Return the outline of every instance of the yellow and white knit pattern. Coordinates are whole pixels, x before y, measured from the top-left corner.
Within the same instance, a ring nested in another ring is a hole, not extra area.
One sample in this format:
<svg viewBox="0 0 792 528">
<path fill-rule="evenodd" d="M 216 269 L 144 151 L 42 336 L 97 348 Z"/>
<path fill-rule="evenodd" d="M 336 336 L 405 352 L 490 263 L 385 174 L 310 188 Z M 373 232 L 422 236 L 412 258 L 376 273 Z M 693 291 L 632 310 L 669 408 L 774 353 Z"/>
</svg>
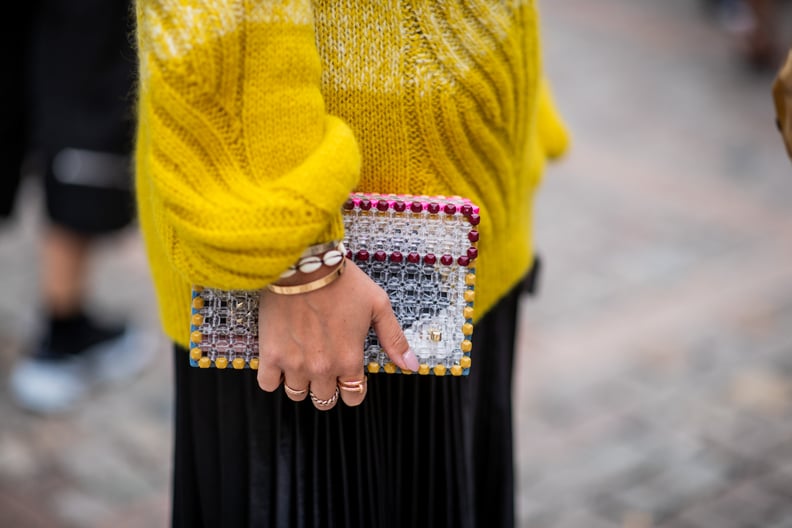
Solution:
<svg viewBox="0 0 792 528">
<path fill-rule="evenodd" d="M 561 154 L 568 140 L 541 78 L 536 10 L 533 1 L 305 0 L 137 0 L 138 36 L 141 71 L 137 155 L 137 188 L 140 215 L 167 333 L 182 345 L 188 343 L 190 283 L 228 289 L 256 289 L 272 281 L 297 258 L 306 245 L 342 236 L 340 208 L 350 191 L 466 196 L 482 207 L 480 257 L 477 263 L 477 317 L 518 281 L 531 263 L 531 199 L 547 156 Z"/>
</svg>

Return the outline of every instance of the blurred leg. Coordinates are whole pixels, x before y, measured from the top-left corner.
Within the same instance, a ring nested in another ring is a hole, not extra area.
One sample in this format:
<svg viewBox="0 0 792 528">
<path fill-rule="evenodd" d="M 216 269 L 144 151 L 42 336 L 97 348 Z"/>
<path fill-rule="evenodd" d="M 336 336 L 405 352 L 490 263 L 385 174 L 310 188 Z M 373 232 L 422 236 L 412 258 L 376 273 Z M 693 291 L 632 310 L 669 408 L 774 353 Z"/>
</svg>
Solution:
<svg viewBox="0 0 792 528">
<path fill-rule="evenodd" d="M 50 222 L 42 241 L 42 299 L 48 312 L 55 317 L 73 316 L 82 309 L 90 246 L 96 235 L 111 234 L 126 226 L 132 219 L 131 177 L 128 156 L 131 144 L 132 124 L 131 120 L 132 52 L 129 43 L 129 22 L 130 2 L 126 0 L 41 0 L 34 27 L 31 85 L 35 100 L 32 122 L 31 142 L 43 153 L 46 207 Z"/>
<path fill-rule="evenodd" d="M 134 375 L 146 363 L 136 360 L 145 356 L 134 349 L 138 335 L 121 327 L 107 327 L 91 319 L 85 312 L 84 304 L 90 249 L 97 236 L 113 234 L 129 224 L 133 217 L 129 155 L 133 128 L 132 118 L 133 54 L 130 43 L 130 0 L 40 0 L 33 22 L 28 82 L 30 86 L 31 102 L 29 143 L 42 154 L 46 209 L 49 221 L 41 242 L 41 299 L 45 323 L 42 339 L 29 357 L 19 362 L 12 374 L 11 389 L 18 403 L 29 410 L 46 413 L 70 410 L 94 385 Z"/>
<path fill-rule="evenodd" d="M 63 319 L 73 316 L 81 310 L 83 304 L 86 272 L 88 260 L 89 239 L 85 237 L 58 226 L 52 225 L 46 229 L 41 244 L 41 278 L 42 300 L 45 310 L 51 317 Z"/>
</svg>

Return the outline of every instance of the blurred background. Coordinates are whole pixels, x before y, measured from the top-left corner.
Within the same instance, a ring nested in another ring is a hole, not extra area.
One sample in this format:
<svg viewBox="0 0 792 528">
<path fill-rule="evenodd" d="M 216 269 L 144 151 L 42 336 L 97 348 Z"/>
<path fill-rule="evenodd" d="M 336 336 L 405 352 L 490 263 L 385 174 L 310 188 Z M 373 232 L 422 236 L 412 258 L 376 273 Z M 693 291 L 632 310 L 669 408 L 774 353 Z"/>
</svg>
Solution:
<svg viewBox="0 0 792 528">
<path fill-rule="evenodd" d="M 518 516 L 521 526 L 532 528 L 792 528 L 792 169 L 775 126 L 769 86 L 789 43 L 791 11 L 786 2 L 759 2 L 759 16 L 742 2 L 725 0 L 546 0 L 542 3 L 545 67 L 575 141 L 569 157 L 548 171 L 537 204 L 537 243 L 545 264 L 540 296 L 523 302 L 516 381 L 518 461 Z M 25 183 L 15 217 L 0 227 L 0 417 L 0 526 L 49 527 L 113 526 L 144 527 L 167 525 L 171 440 L 171 364 L 164 339 L 155 340 L 161 359 L 138 377 L 94 394 L 73 413 L 45 418 L 21 412 L 7 398 L 7 372 L 38 334 L 36 240 L 42 228 L 40 191 L 33 181 Z M 157 336 L 154 302 L 139 238 L 133 230 L 100 245 L 93 259 L 89 288 L 92 310 L 109 319 L 128 319 Z"/>
</svg>

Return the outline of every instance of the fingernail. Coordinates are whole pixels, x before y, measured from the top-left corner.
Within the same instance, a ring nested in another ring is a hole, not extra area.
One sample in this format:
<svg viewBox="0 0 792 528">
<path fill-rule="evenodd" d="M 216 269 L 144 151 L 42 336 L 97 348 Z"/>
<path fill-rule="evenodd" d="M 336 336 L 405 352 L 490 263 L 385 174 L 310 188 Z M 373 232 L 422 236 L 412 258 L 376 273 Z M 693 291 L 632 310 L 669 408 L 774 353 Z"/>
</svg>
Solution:
<svg viewBox="0 0 792 528">
<path fill-rule="evenodd" d="M 409 370 L 413 371 L 417 371 L 419 368 L 419 363 L 417 358 L 415 354 L 412 349 L 408 349 L 408 351 L 403 355 L 403 359 Z"/>
</svg>

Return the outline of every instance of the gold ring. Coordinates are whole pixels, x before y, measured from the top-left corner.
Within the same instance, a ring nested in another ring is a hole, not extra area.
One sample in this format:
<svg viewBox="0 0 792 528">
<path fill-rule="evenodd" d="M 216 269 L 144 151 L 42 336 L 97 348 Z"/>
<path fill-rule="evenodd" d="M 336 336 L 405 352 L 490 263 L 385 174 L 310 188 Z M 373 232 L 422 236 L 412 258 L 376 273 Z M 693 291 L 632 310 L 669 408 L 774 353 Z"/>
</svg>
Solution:
<svg viewBox="0 0 792 528">
<path fill-rule="evenodd" d="M 320 399 L 311 391 L 309 393 L 311 399 L 316 406 L 323 407 L 328 407 L 334 405 L 338 399 L 339 395 L 339 389 L 337 386 L 334 393 L 329 399 L 324 400 Z"/>
<path fill-rule="evenodd" d="M 291 387 L 284 382 L 283 384 L 284 388 L 284 389 L 288 395 L 296 397 L 301 397 L 305 395 L 308 391 L 308 389 L 307 388 L 299 390 Z"/>
<path fill-rule="evenodd" d="M 361 394 L 365 392 L 366 388 L 367 378 L 364 378 L 360 380 L 342 381 L 338 381 L 338 387 L 342 390 L 350 392 L 355 392 Z"/>
</svg>

